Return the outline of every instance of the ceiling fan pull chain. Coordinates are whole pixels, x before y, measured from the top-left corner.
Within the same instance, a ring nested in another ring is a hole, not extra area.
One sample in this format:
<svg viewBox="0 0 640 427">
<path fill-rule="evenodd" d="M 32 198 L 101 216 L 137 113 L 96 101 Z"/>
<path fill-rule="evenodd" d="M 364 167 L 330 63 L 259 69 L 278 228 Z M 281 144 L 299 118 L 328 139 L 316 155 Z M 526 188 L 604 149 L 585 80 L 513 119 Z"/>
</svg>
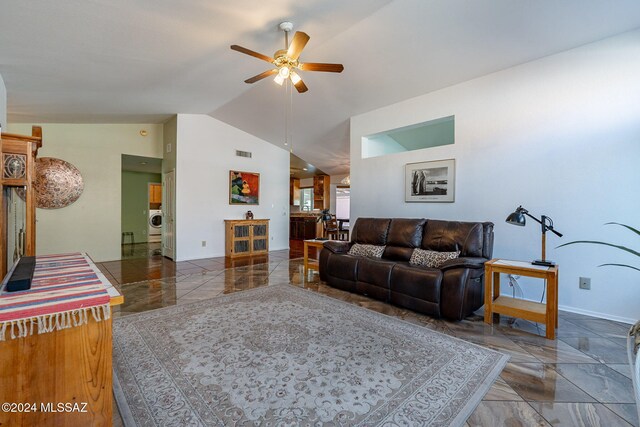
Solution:
<svg viewBox="0 0 640 427">
<path fill-rule="evenodd" d="M 287 84 L 289 100 L 290 122 L 291 122 L 290 137 L 290 152 L 293 153 L 293 129 L 292 129 L 294 121 L 293 118 L 293 94 L 292 96 L 293 90 L 293 85 L 291 81 L 287 81 Z"/>
</svg>

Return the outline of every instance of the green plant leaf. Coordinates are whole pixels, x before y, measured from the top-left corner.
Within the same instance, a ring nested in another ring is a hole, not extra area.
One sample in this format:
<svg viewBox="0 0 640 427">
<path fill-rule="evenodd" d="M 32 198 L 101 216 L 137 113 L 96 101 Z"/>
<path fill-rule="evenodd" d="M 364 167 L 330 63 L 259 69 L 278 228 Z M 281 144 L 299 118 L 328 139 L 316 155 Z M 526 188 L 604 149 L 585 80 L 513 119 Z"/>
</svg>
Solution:
<svg viewBox="0 0 640 427">
<path fill-rule="evenodd" d="M 630 268 L 635 270 L 640 271 L 640 268 L 639 268 L 632 266 L 623 264 L 609 263 L 605 263 L 607 264 L 602 264 L 597 267 L 610 266 L 614 266 Z"/>
<path fill-rule="evenodd" d="M 628 252 L 636 256 L 640 257 L 640 252 L 631 249 L 620 245 L 617 245 L 609 243 L 597 241 L 588 241 L 584 240 L 586 241 L 577 241 L 569 242 L 558 246 L 555 248 L 559 248 L 565 246 L 576 244 L 595 244 L 607 246 L 617 248 L 624 251 Z"/>
<path fill-rule="evenodd" d="M 623 224 L 615 222 L 607 222 L 609 223 L 605 223 L 605 225 L 618 225 L 624 227 L 637 234 L 640 235 L 640 231 L 630 226 Z"/>
</svg>

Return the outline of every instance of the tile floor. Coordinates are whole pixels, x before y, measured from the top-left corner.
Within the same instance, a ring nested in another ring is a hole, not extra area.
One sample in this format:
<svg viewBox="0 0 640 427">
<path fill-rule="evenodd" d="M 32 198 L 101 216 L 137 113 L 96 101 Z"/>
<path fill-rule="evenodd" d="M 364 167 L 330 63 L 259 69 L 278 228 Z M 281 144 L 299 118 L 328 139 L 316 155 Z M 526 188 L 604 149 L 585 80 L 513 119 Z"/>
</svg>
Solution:
<svg viewBox="0 0 640 427">
<path fill-rule="evenodd" d="M 175 262 L 161 255 L 160 243 L 141 243 L 133 245 L 127 244 L 122 246 L 122 259 L 113 261 L 96 263 L 97 266 L 110 281 L 115 285 L 173 277 L 179 277 L 211 271 L 219 271 L 229 268 L 268 263 L 268 262 L 303 257 L 302 241 L 292 241 L 290 242 L 291 250 L 272 251 L 265 255 L 232 259 L 224 257 L 219 257 L 180 262 Z M 313 247 L 310 254 L 316 256 Z"/>
<path fill-rule="evenodd" d="M 558 339 L 553 342 L 544 338 L 544 327 L 530 322 L 503 317 L 493 325 L 483 323 L 482 312 L 461 322 L 452 322 L 428 317 L 361 296 L 331 288 L 319 280 L 317 273 L 310 271 L 305 278 L 301 259 L 288 259 L 298 253 L 293 250 L 270 253 L 267 257 L 235 263 L 220 258 L 178 263 L 171 267 L 159 260 L 128 264 L 126 259 L 119 264 L 101 263 L 124 295 L 125 303 L 114 310 L 114 317 L 121 317 L 148 310 L 179 304 L 183 304 L 256 287 L 287 283 L 358 305 L 507 353 L 512 357 L 497 381 L 467 422 L 468 426 L 638 426 L 629 367 L 627 363 L 625 342 L 628 325 L 560 311 Z M 123 425 L 116 410 L 113 425 Z M 132 283 L 126 280 L 145 275 L 143 281 Z M 147 272 L 133 272 L 146 264 Z M 160 272 L 175 271 L 174 278 Z"/>
</svg>

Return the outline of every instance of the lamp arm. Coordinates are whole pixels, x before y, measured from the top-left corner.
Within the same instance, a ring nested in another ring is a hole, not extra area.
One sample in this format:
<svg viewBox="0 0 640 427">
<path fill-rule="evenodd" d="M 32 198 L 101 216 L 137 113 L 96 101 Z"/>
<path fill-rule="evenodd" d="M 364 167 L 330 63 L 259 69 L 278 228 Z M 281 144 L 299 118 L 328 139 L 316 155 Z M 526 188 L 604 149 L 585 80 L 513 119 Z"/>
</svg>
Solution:
<svg viewBox="0 0 640 427">
<path fill-rule="evenodd" d="M 524 213 L 524 214 L 531 218 L 542 226 L 542 234 L 546 233 L 546 231 L 550 231 L 557 235 L 558 237 L 562 237 L 564 235 L 559 232 L 556 231 L 553 226 L 553 221 L 548 217 L 544 215 L 541 217 L 542 219 L 538 219 L 530 214 L 526 210 L 522 212 Z M 547 222 L 548 219 L 550 223 Z"/>
<path fill-rule="evenodd" d="M 542 221 L 535 217 L 530 214 L 529 213 L 528 211 L 524 210 L 523 209 L 523 213 L 534 220 L 535 221 L 540 224 L 544 227 L 546 227 L 546 223 L 545 225 Z M 545 229 L 543 232 L 546 231 Z"/>
</svg>

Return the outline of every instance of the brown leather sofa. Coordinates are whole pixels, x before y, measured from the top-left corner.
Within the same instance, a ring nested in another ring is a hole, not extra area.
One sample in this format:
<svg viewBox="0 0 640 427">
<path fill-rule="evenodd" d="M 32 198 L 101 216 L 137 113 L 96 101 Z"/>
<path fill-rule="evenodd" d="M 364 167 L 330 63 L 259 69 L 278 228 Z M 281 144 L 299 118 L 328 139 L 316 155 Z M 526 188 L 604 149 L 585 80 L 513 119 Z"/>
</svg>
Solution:
<svg viewBox="0 0 640 427">
<path fill-rule="evenodd" d="M 419 219 L 405 219 L 359 218 L 353 228 L 350 242 L 326 241 L 320 255 L 319 270 L 321 279 L 333 287 L 361 294 L 399 306 L 436 317 L 460 320 L 468 316 L 483 305 L 484 285 L 484 263 L 491 258 L 493 247 L 493 222 L 465 222 Z M 438 268 L 409 265 L 409 260 L 415 247 L 442 252 L 460 250 L 459 257 L 447 261 Z M 350 255 L 348 251 L 354 243 L 378 245 L 386 245 L 381 259 Z"/>
</svg>

